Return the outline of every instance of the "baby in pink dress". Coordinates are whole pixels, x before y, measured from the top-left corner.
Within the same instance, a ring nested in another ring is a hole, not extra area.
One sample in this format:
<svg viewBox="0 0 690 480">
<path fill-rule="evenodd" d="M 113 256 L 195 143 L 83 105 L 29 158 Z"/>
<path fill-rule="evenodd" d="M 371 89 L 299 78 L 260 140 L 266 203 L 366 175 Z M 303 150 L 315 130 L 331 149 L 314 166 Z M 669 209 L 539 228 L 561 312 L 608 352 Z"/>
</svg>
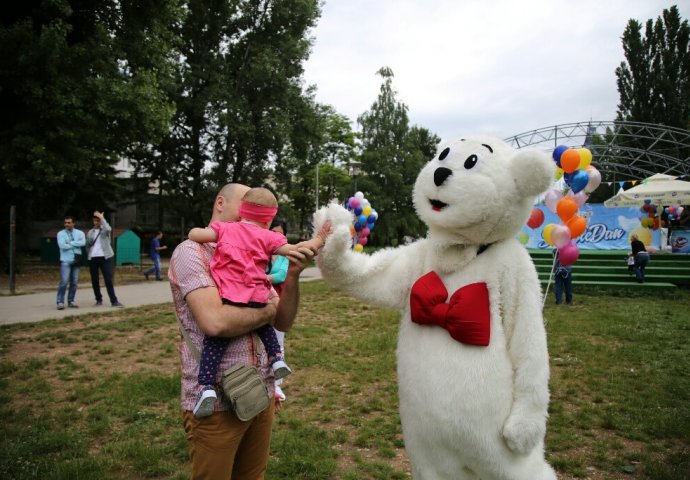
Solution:
<svg viewBox="0 0 690 480">
<path fill-rule="evenodd" d="M 254 308 L 266 307 L 270 294 L 272 284 L 265 273 L 272 254 L 286 255 L 300 247 L 310 248 L 315 251 L 322 247 L 325 241 L 325 235 L 322 231 L 313 239 L 291 246 L 284 235 L 267 229 L 278 210 L 276 197 L 266 188 L 252 188 L 242 198 L 239 214 L 240 222 L 213 222 L 206 228 L 193 228 L 189 233 L 189 238 L 200 243 L 218 242 L 210 266 L 210 270 L 224 304 Z M 198 418 L 212 415 L 217 397 L 214 387 L 221 359 L 229 342 L 229 338 L 205 336 L 200 360 L 199 375 L 200 392 L 193 413 Z M 291 370 L 284 361 L 282 350 L 272 326 L 265 325 L 255 331 L 266 349 L 276 380 L 291 374 Z"/>
</svg>

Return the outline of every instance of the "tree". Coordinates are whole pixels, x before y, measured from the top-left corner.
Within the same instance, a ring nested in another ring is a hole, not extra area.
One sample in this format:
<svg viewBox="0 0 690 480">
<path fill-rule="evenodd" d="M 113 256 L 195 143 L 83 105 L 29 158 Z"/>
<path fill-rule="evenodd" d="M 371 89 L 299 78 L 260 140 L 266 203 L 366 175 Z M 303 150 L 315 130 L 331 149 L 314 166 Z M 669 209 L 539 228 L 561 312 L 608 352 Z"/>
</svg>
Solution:
<svg viewBox="0 0 690 480">
<path fill-rule="evenodd" d="M 177 201 L 178 212 L 199 226 L 208 218 L 209 201 L 221 185 L 231 181 L 255 185 L 266 185 L 269 174 L 289 141 L 295 118 L 293 110 L 303 108 L 301 78 L 303 72 L 302 63 L 308 56 L 310 43 L 307 33 L 320 14 L 317 0 L 292 1 L 284 0 L 190 0 L 187 4 L 187 13 L 180 25 L 180 62 L 177 73 L 178 87 L 171 93 L 178 108 L 169 137 L 157 146 L 156 152 L 140 163 L 142 171 L 150 175 L 159 172 L 165 175 L 161 183 Z M 161 163 L 166 169 L 157 168 Z"/>
<path fill-rule="evenodd" d="M 403 241 L 405 236 L 417 237 L 425 233 L 425 226 L 418 218 L 412 204 L 412 190 L 417 175 L 423 164 L 433 156 L 440 139 L 429 131 L 419 127 L 410 128 L 406 105 L 397 101 L 392 85 L 393 72 L 390 68 L 384 67 L 377 72 L 383 79 L 378 98 L 372 105 L 371 109 L 360 116 L 358 121 L 361 126 L 362 154 L 361 158 L 364 174 L 359 182 L 360 187 L 379 214 L 375 232 L 371 239 L 375 245 L 395 245 Z"/>
<path fill-rule="evenodd" d="M 17 203 L 22 216 L 30 212 L 33 219 L 63 214 L 68 208 L 73 213 L 83 213 L 97 205 L 104 206 L 117 195 L 114 164 L 143 145 L 159 139 L 168 128 L 172 108 L 160 86 L 169 70 L 167 60 L 169 45 L 160 21 L 171 19 L 176 3 L 161 0 L 81 1 L 56 0 L 51 2 L 30 2 L 14 5 L 0 28 L 0 56 L 3 60 L 0 76 L 0 104 L 4 113 L 0 122 L 0 186 L 4 202 Z M 124 32 L 144 31 L 152 41 L 133 45 Z"/>
<path fill-rule="evenodd" d="M 681 21 L 677 6 L 673 6 L 669 9 L 664 9 L 662 15 L 654 23 L 651 18 L 646 22 L 644 37 L 641 33 L 643 25 L 631 18 L 623 34 L 622 41 L 626 60 L 616 70 L 617 82 L 620 99 L 617 116 L 618 120 L 634 121 L 660 124 L 685 129 L 690 128 L 690 27 L 686 19 Z"/>
</svg>

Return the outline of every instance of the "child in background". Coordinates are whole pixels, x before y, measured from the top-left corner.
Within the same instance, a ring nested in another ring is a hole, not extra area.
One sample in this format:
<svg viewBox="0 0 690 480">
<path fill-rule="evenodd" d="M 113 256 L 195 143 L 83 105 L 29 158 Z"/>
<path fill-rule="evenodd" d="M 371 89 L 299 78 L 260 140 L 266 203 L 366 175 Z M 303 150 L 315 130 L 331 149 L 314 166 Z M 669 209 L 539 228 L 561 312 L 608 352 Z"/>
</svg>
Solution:
<svg viewBox="0 0 690 480">
<path fill-rule="evenodd" d="M 322 231 L 313 239 L 294 245 L 288 244 L 285 236 L 267 229 L 278 210 L 277 198 L 266 188 L 252 188 L 243 196 L 239 212 L 240 222 L 212 222 L 208 228 L 193 228 L 189 233 L 189 238 L 200 243 L 218 242 L 210 266 L 210 270 L 224 304 L 257 308 L 265 307 L 270 297 L 271 285 L 265 272 L 271 255 L 286 255 L 300 247 L 307 247 L 315 252 L 324 245 L 327 232 Z M 229 343 L 229 338 L 205 336 L 200 360 L 199 373 L 200 392 L 193 413 L 197 418 L 209 416 L 213 413 L 217 395 L 214 388 L 222 356 Z M 285 362 L 275 331 L 271 325 L 265 325 L 256 331 L 265 348 L 277 380 L 288 375 L 292 372 Z"/>
</svg>

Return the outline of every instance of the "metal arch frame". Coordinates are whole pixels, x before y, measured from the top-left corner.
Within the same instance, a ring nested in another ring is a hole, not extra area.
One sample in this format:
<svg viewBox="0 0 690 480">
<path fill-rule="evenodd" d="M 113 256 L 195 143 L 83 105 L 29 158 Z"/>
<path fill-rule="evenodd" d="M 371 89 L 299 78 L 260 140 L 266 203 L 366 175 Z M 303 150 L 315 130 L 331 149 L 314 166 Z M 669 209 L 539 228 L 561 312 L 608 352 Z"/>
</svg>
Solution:
<svg viewBox="0 0 690 480">
<path fill-rule="evenodd" d="M 690 131 L 661 125 L 636 122 L 598 121 L 588 121 L 551 126 L 526 132 L 506 138 L 505 141 L 515 148 L 531 147 L 551 152 L 558 145 L 577 147 L 585 146 L 593 153 L 593 163 L 602 174 L 614 180 L 625 180 L 646 178 L 656 173 L 662 173 L 677 176 L 690 176 Z"/>
</svg>

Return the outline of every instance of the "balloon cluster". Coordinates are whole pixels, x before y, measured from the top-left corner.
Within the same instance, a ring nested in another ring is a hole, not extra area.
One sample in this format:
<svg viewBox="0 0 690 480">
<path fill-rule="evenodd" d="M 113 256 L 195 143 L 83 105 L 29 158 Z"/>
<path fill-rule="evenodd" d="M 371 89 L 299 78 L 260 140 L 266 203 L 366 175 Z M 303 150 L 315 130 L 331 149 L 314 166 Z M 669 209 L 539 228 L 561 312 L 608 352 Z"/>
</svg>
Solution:
<svg viewBox="0 0 690 480">
<path fill-rule="evenodd" d="M 361 191 L 357 191 L 355 195 L 347 200 L 345 206 L 353 215 L 353 221 L 350 227 L 351 234 L 353 238 L 353 249 L 357 252 L 363 252 L 363 246 L 367 244 L 369 234 L 374 228 L 378 217 L 378 213 L 371 206 L 370 202 L 366 199 Z"/>
<path fill-rule="evenodd" d="M 664 208 L 664 211 L 668 216 L 669 221 L 675 220 L 680 217 L 684 209 L 685 208 L 679 205 L 671 205 L 669 206 Z"/>
<path fill-rule="evenodd" d="M 542 231 L 542 236 L 546 243 L 558 249 L 560 262 L 564 265 L 574 264 L 579 256 L 579 250 L 574 240 L 583 234 L 587 229 L 587 220 L 582 216 L 578 215 L 578 210 L 587 200 L 589 196 L 601 183 L 601 176 L 598 170 L 591 165 L 592 153 L 586 148 L 575 149 L 564 146 L 558 146 L 553 152 L 553 159 L 558 167 L 556 177 L 557 181 L 562 176 L 567 187 L 565 191 L 558 188 L 553 188 L 546 193 L 545 204 L 550 211 L 557 214 L 561 221 L 560 224 L 547 224 Z"/>
<path fill-rule="evenodd" d="M 641 215 L 640 218 L 640 222 L 643 227 L 654 230 L 658 229 L 660 225 L 659 208 L 657 205 L 652 204 L 652 200 L 646 199 L 640 210 Z M 680 217 L 685 207 L 675 204 L 677 205 L 670 205 L 663 208 L 663 212 L 666 214 L 668 221 L 672 221 Z"/>
<path fill-rule="evenodd" d="M 645 200 L 643 205 L 640 209 L 641 214 L 640 221 L 642 227 L 648 228 L 654 230 L 658 230 L 660 222 L 658 215 L 657 217 L 658 207 L 652 204 L 650 200 Z"/>
</svg>

